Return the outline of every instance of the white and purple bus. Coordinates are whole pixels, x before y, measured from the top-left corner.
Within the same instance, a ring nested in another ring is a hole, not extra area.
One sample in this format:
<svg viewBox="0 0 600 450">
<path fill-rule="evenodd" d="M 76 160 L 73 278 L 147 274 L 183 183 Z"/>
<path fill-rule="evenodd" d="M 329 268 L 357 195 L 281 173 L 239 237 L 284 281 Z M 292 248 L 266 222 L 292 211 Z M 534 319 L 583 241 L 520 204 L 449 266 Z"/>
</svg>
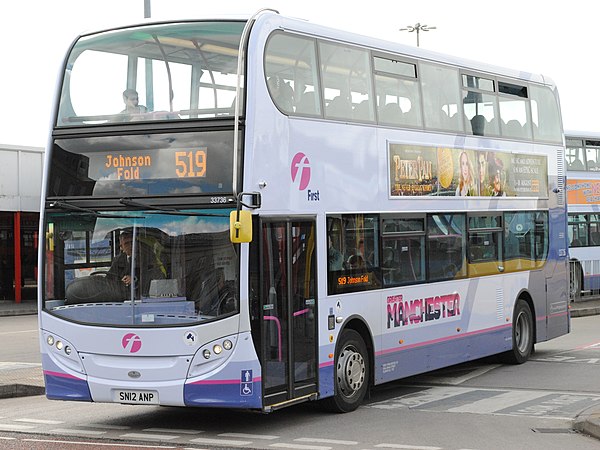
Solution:
<svg viewBox="0 0 600 450">
<path fill-rule="evenodd" d="M 581 299 L 582 295 L 597 295 L 600 290 L 600 259 L 598 255 L 600 248 L 600 132 L 565 131 L 566 149 L 568 221 L 569 247 L 571 266 L 570 295 L 573 300 Z"/>
<path fill-rule="evenodd" d="M 264 9 L 251 18 L 191 20 L 137 24 L 78 36 L 67 53 L 59 83 L 44 180 L 39 295 L 42 358 L 47 398 L 60 400 L 253 409 L 267 412 L 304 401 L 319 400 L 327 409 L 346 412 L 358 408 L 370 386 L 494 354 L 512 363 L 526 362 L 535 344 L 569 333 L 567 225 L 564 178 L 564 142 L 557 90 L 548 77 L 504 69 L 311 24 Z"/>
</svg>

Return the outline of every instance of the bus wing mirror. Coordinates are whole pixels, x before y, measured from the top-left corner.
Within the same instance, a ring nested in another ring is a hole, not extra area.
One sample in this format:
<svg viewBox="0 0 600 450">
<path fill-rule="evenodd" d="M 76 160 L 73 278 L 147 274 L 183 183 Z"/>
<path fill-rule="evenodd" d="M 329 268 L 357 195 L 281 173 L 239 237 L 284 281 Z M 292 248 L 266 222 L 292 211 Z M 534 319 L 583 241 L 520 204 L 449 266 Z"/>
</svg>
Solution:
<svg viewBox="0 0 600 450">
<path fill-rule="evenodd" d="M 261 195 L 257 192 L 240 192 L 237 196 L 237 202 L 236 211 L 232 211 L 230 214 L 230 239 L 232 243 L 247 243 L 252 241 L 252 216 L 250 211 L 240 209 L 244 206 L 251 209 L 258 209 L 261 205 Z M 250 202 L 248 203 L 244 202 L 244 197 L 249 197 Z"/>
<path fill-rule="evenodd" d="M 252 216 L 250 211 L 244 210 L 230 212 L 230 239 L 232 243 L 248 243 L 252 241 Z"/>
<path fill-rule="evenodd" d="M 256 192 L 243 192 L 237 195 L 238 210 L 240 209 L 240 205 L 246 207 L 250 209 L 256 209 L 261 207 L 261 197 L 260 193 Z M 244 198 L 248 198 L 249 202 L 244 200 Z"/>
</svg>

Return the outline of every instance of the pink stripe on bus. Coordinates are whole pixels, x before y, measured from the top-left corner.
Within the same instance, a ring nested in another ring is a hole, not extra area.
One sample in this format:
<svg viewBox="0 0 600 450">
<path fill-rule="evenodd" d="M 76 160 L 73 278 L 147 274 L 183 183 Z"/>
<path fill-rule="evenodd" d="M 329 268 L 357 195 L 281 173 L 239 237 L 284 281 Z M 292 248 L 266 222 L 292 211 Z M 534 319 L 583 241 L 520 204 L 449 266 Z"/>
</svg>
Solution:
<svg viewBox="0 0 600 450">
<path fill-rule="evenodd" d="M 84 378 L 80 378 L 69 374 L 58 372 L 49 371 L 45 370 L 44 372 L 43 370 L 44 375 L 71 379 L 80 380 L 84 380 Z"/>
<path fill-rule="evenodd" d="M 192 382 L 186 384 L 201 385 L 223 385 L 240 384 L 240 380 L 233 379 L 235 380 L 203 380 Z M 256 382 L 261 382 L 261 377 L 256 377 L 251 381 Z"/>
<path fill-rule="evenodd" d="M 422 342 L 388 349 L 377 352 L 376 353 L 377 356 L 386 354 L 424 346 L 462 338 L 475 335 L 487 333 L 504 329 L 511 326 L 511 324 L 506 324 L 486 329 L 465 333 L 454 336 L 450 336 Z"/>
</svg>

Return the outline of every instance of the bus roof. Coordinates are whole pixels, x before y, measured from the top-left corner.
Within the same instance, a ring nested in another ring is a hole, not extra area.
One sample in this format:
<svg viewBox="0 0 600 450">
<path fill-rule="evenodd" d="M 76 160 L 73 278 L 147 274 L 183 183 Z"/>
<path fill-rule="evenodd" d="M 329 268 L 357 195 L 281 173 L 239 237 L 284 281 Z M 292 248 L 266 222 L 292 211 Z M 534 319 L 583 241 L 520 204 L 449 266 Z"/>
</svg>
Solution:
<svg viewBox="0 0 600 450">
<path fill-rule="evenodd" d="M 376 38 L 312 23 L 307 21 L 270 13 L 266 13 L 258 18 L 256 22 L 269 21 L 271 26 L 312 35 L 324 37 L 351 44 L 359 44 L 375 50 L 386 51 L 392 53 L 405 55 L 410 57 L 438 62 L 511 78 L 523 80 L 552 86 L 556 86 L 551 78 L 543 75 L 517 70 L 437 52 Z"/>
<path fill-rule="evenodd" d="M 548 85 L 554 87 L 555 85 L 552 79 L 544 75 L 517 70 L 437 52 L 363 35 L 310 22 L 306 20 L 281 15 L 272 10 L 267 10 L 258 15 L 257 23 L 268 23 L 271 27 L 295 31 L 300 33 L 328 38 L 354 45 L 361 45 L 376 50 L 405 55 L 410 57 L 438 62 L 511 78 L 523 80 Z M 156 25 L 172 23 L 211 21 L 245 21 L 250 19 L 251 15 L 224 15 L 179 19 L 165 19 L 161 20 L 151 19 L 144 19 L 139 22 L 115 25 L 94 31 L 89 31 L 82 33 L 78 37 L 135 26 Z"/>
<path fill-rule="evenodd" d="M 594 139 L 600 139 L 600 131 L 591 131 L 571 130 L 565 130 L 564 133 L 565 137 L 571 138 Z"/>
</svg>

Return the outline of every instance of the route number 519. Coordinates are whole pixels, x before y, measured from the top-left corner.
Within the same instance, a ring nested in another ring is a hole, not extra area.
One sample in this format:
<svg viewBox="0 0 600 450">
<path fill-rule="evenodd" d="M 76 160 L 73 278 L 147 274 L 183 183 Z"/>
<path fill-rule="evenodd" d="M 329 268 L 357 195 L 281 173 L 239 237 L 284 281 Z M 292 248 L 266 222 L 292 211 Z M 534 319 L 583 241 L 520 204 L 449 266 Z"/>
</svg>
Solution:
<svg viewBox="0 0 600 450">
<path fill-rule="evenodd" d="M 175 152 L 175 157 L 176 173 L 178 177 L 204 177 L 206 174 L 206 150 L 196 150 L 194 151 L 179 151 Z"/>
</svg>

